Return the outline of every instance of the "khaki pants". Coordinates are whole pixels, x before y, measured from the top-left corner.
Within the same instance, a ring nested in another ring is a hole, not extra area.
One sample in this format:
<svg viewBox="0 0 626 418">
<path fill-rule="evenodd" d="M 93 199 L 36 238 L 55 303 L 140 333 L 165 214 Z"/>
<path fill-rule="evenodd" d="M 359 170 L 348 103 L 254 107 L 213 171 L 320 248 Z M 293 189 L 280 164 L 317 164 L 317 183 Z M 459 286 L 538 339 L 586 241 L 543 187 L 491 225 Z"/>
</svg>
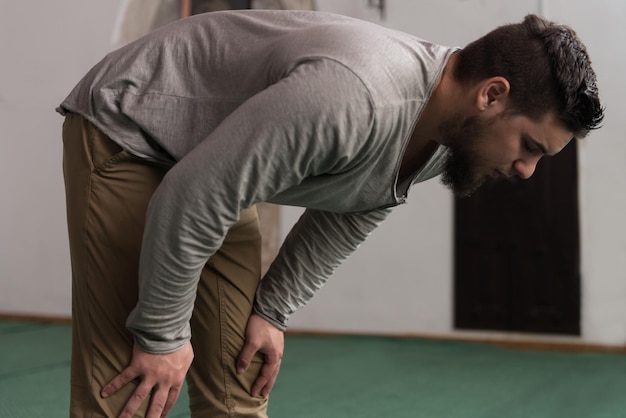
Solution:
<svg viewBox="0 0 626 418">
<path fill-rule="evenodd" d="M 64 152 L 63 165 L 65 179 L 72 272 L 72 351 L 70 416 L 75 417 L 116 417 L 136 387 L 131 383 L 111 397 L 103 400 L 99 395 L 101 388 L 131 362 L 132 336 L 125 327 L 125 320 L 137 301 L 138 285 L 138 264 L 147 205 L 154 191 L 167 171 L 168 167 L 143 160 L 128 154 L 78 114 L 68 114 L 63 129 Z M 242 212 L 238 223 L 231 228 L 220 250 L 212 257 L 202 272 L 192 319 L 192 342 L 195 358 L 187 377 L 192 417 L 266 417 L 267 400 L 248 394 L 262 364 L 262 359 L 259 355 L 245 376 L 236 374 L 236 359 L 244 343 L 244 332 L 260 277 L 261 240 L 256 212 L 253 207 Z M 138 413 L 144 417 L 147 402 Z"/>
</svg>

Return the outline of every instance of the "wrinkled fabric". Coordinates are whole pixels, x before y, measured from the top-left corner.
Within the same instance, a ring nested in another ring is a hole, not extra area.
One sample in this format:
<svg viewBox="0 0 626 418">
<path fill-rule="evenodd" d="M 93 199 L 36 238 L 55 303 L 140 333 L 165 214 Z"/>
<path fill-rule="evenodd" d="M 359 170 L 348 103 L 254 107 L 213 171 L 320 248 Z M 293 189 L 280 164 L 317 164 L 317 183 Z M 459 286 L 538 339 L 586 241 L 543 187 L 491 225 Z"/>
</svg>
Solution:
<svg viewBox="0 0 626 418">
<path fill-rule="evenodd" d="M 335 269 L 387 215 L 389 208 L 406 202 L 406 193 L 398 191 L 397 178 L 402 156 L 416 122 L 453 49 L 432 44 L 416 37 L 355 19 L 319 12 L 254 10 L 203 14 L 172 23 L 110 54 L 92 68 L 57 110 L 61 113 L 75 112 L 84 116 L 132 155 L 172 166 L 149 204 L 140 262 L 140 299 L 127 324 L 145 350 L 168 353 L 182 346 L 191 337 L 189 324 L 199 273 L 243 210 L 261 201 L 309 208 L 291 232 L 257 292 L 255 311 L 283 330 L 291 313 L 305 304 Z M 439 175 L 446 150 L 440 147 L 412 183 Z"/>
</svg>

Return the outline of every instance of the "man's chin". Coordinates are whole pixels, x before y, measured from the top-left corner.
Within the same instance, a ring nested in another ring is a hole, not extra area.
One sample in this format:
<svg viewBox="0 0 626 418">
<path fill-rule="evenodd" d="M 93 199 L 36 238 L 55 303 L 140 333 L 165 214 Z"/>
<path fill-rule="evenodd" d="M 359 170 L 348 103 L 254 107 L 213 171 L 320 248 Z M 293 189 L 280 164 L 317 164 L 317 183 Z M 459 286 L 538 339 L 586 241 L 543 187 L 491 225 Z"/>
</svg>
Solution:
<svg viewBox="0 0 626 418">
<path fill-rule="evenodd" d="M 478 190 L 487 182 L 488 178 L 484 177 L 480 177 L 475 179 L 472 181 L 454 182 L 449 180 L 451 179 L 442 178 L 442 182 L 456 197 L 461 198 L 466 198 L 471 196 Z"/>
<path fill-rule="evenodd" d="M 471 197 L 481 186 L 482 184 L 481 185 L 473 187 L 470 189 L 463 189 L 459 190 L 455 189 L 451 189 L 455 197 L 460 198 L 462 199 Z"/>
</svg>

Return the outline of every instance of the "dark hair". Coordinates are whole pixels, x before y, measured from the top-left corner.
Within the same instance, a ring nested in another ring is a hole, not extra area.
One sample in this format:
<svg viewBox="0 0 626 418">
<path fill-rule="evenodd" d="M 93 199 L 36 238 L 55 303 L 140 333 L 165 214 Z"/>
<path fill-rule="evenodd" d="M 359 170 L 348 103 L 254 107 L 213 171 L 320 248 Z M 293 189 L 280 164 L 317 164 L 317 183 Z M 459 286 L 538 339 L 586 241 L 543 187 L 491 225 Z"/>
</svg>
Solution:
<svg viewBox="0 0 626 418">
<path fill-rule="evenodd" d="M 509 95 L 511 103 L 510 112 L 527 116 L 534 120 L 539 120 L 550 111 L 556 111 L 559 119 L 567 129 L 573 132 L 575 137 L 583 138 L 589 131 L 598 127 L 605 115 L 599 99 L 595 73 L 585 47 L 571 28 L 553 23 L 535 15 L 528 15 L 521 23 L 505 25 L 498 28 L 468 45 L 460 52 L 454 75 L 457 80 L 466 85 L 495 76 L 503 76 L 509 81 L 511 88 Z"/>
</svg>

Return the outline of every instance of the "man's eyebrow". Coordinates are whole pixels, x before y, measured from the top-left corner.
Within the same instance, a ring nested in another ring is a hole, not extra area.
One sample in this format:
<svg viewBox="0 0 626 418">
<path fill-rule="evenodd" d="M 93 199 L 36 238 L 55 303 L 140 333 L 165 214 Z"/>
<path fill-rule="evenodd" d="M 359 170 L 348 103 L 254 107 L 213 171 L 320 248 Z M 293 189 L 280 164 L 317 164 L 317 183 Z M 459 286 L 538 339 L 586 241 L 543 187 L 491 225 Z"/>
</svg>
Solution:
<svg viewBox="0 0 626 418">
<path fill-rule="evenodd" d="M 545 155 L 551 156 L 555 154 L 553 154 L 549 153 L 545 146 L 540 142 L 535 139 L 528 134 L 523 134 L 523 139 L 531 143 Z"/>
</svg>

